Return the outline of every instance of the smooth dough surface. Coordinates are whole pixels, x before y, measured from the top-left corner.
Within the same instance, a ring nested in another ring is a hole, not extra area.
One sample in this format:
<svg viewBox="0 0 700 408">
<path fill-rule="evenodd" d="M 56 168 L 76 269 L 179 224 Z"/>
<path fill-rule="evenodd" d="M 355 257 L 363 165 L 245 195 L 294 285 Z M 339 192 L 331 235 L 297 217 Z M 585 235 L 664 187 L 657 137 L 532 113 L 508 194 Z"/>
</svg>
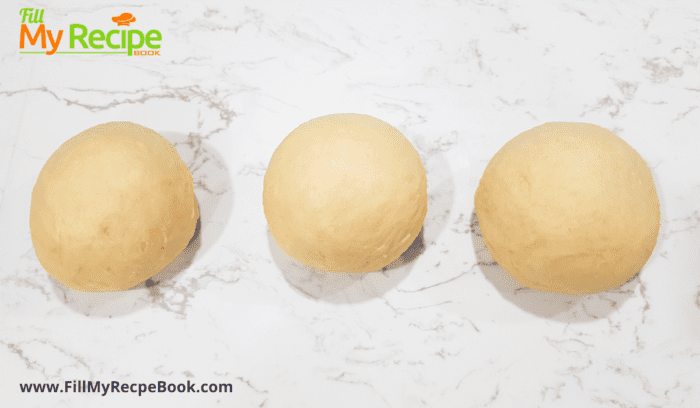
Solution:
<svg viewBox="0 0 700 408">
<path fill-rule="evenodd" d="M 343 272 L 362 272 L 377 271 L 397 259 L 409 247 L 420 231 L 427 212 L 427 181 L 425 169 L 415 148 L 398 130 L 385 122 L 367 115 L 353 114 L 333 114 L 314 119 L 301 125 L 285 138 L 275 151 L 268 166 L 264 180 L 263 205 L 270 230 L 279 246 L 291 257 L 310 266 L 328 271 Z"/>
<path fill-rule="evenodd" d="M 49 274 L 70 288 L 82 291 L 110 291 L 127 289 L 153 276 L 174 259 L 187 245 L 194 233 L 199 214 L 191 173 L 171 143 L 153 130 L 128 122 L 110 122 L 90 128 L 65 142 L 47 161 L 40 173 L 32 194 L 30 217 L 31 235 L 36 254 L 41 264 Z"/>
<path fill-rule="evenodd" d="M 475 207 L 484 241 L 496 262 L 522 284 L 538 290 L 571 294 L 589 294 L 618 287 L 634 276 L 648 260 L 655 246 L 660 225 L 660 207 L 651 172 L 644 160 L 632 147 L 611 132 L 598 126 L 584 123 L 550 122 L 522 133 L 507 143 L 492 159 L 485 170 L 475 195 Z"/>
</svg>

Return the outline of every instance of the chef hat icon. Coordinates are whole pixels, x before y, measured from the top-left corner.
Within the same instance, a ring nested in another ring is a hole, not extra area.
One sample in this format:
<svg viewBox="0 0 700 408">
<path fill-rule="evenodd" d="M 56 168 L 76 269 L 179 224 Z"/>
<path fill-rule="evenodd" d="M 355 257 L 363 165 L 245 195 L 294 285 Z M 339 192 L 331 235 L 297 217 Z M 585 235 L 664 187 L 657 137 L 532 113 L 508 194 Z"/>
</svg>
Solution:
<svg viewBox="0 0 700 408">
<path fill-rule="evenodd" d="M 121 15 L 116 17 L 112 17 L 112 21 L 117 23 L 119 27 L 120 26 L 129 26 L 130 24 L 131 23 L 136 21 L 135 17 L 133 17 L 133 15 L 129 13 L 122 13 Z"/>
</svg>

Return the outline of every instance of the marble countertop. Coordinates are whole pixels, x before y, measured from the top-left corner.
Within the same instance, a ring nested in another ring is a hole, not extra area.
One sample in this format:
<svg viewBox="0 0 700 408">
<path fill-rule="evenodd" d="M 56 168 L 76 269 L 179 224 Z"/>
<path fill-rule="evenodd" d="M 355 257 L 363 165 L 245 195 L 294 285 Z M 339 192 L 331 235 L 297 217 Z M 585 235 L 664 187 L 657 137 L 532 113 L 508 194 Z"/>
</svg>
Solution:
<svg viewBox="0 0 700 408">
<path fill-rule="evenodd" d="M 63 7 L 3 1 L 0 50 L 0 404 L 9 407 L 200 407 L 323 408 L 580 407 L 700 407 L 700 29 L 700 5 L 694 0 L 661 2 L 595 1 L 256 1 L 150 1 L 135 3 L 73 1 Z M 480 236 L 472 199 L 485 165 L 504 143 L 524 131 L 549 121 L 591 122 L 611 130 L 635 148 L 651 167 L 661 203 L 661 228 L 654 254 L 636 277 L 619 289 L 587 296 L 556 295 L 523 288 L 491 260 Z M 157 276 L 132 290 L 106 294 L 72 292 L 48 276 L 34 255 L 28 222 L 32 188 L 45 161 L 66 140 L 88 128 L 109 121 L 131 121 L 156 130 L 172 142 L 193 172 L 202 225 L 188 250 Z M 346 112 L 370 114 L 397 127 L 418 149 L 429 175 L 429 212 L 412 252 L 383 273 L 348 275 L 307 270 L 284 254 L 269 235 L 262 207 L 262 178 L 274 148 L 298 125 L 321 115 Z M 45 29 L 64 32 L 58 51 L 67 50 L 71 23 L 95 29 L 160 30 L 162 38 L 159 56 L 40 54 L 20 54 L 17 41 L 24 7 L 44 8 Z M 19 384 L 75 381 L 140 384 L 213 384 L 228 392 L 117 392 L 21 393 Z M 130 27 L 118 27 L 110 18 L 128 11 L 137 19 Z"/>
</svg>

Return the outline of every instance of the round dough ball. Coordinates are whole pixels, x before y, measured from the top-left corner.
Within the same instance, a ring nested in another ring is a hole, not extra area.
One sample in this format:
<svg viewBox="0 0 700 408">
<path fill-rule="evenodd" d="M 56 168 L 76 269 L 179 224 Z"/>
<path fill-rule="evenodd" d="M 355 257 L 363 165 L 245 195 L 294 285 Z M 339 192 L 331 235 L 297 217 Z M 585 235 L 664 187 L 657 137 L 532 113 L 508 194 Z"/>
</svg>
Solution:
<svg viewBox="0 0 700 408">
<path fill-rule="evenodd" d="M 187 245 L 194 233 L 199 214 L 191 173 L 172 145 L 153 130 L 128 122 L 111 122 L 90 128 L 65 142 L 47 161 L 40 173 L 32 194 L 30 217 L 31 235 L 36 254 L 41 264 L 49 274 L 70 288 L 82 291 L 111 291 L 127 289 L 156 274 L 176 257 Z"/>
<path fill-rule="evenodd" d="M 543 291 L 571 294 L 589 294 L 618 287 L 634 276 L 649 258 L 655 246 L 660 225 L 660 211 L 658 197 L 650 170 L 640 155 L 629 145 L 611 132 L 596 125 L 581 123 L 553 122 L 536 127 L 517 136 L 496 153 L 485 170 L 475 195 L 475 207 L 484 241 L 496 262 L 525 286 Z"/>
<path fill-rule="evenodd" d="M 301 125 L 285 138 L 275 151 L 268 166 L 264 180 L 263 205 L 270 230 L 279 246 L 291 257 L 312 267 L 335 272 L 362 272 L 377 271 L 397 259 L 409 247 L 420 231 L 427 212 L 427 181 L 425 169 L 415 148 L 398 130 L 385 122 L 367 115 L 353 114 L 333 114 L 311 120 Z"/>
</svg>

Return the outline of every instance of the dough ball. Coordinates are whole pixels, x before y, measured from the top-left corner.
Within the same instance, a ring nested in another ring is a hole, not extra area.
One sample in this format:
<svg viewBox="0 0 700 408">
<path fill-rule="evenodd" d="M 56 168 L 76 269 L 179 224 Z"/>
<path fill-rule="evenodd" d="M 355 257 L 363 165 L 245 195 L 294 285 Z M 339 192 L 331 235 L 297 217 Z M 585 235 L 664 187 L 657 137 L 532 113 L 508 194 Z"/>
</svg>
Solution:
<svg viewBox="0 0 700 408">
<path fill-rule="evenodd" d="M 89 129 L 66 141 L 47 161 L 40 173 L 32 194 L 30 217 L 31 235 L 36 254 L 41 264 L 49 274 L 70 288 L 82 291 L 111 291 L 127 289 L 153 276 L 174 259 L 187 245 L 194 233 L 199 214 L 191 173 L 174 148 L 167 140 L 152 130 L 129 122 L 110 122 Z"/>
<path fill-rule="evenodd" d="M 263 205 L 270 230 L 279 246 L 291 257 L 310 266 L 328 271 L 343 272 L 362 272 L 377 271 L 397 259 L 411 244 L 419 233 L 427 212 L 427 183 L 426 172 L 418 154 L 412 145 L 397 129 L 382 121 L 367 115 L 353 114 L 333 114 L 314 119 L 301 125 L 285 138 L 275 151 L 268 166 L 264 180 Z"/>
<path fill-rule="evenodd" d="M 655 246 L 660 225 L 659 203 L 651 172 L 642 157 L 629 145 L 611 132 L 596 125 L 581 123 L 552 122 L 536 127 L 517 136 L 496 153 L 486 168 L 475 195 L 475 206 L 484 241 L 496 262 L 525 286 L 544 291 L 572 294 L 589 294 L 618 287 L 634 276 L 649 258 Z"/>
</svg>

